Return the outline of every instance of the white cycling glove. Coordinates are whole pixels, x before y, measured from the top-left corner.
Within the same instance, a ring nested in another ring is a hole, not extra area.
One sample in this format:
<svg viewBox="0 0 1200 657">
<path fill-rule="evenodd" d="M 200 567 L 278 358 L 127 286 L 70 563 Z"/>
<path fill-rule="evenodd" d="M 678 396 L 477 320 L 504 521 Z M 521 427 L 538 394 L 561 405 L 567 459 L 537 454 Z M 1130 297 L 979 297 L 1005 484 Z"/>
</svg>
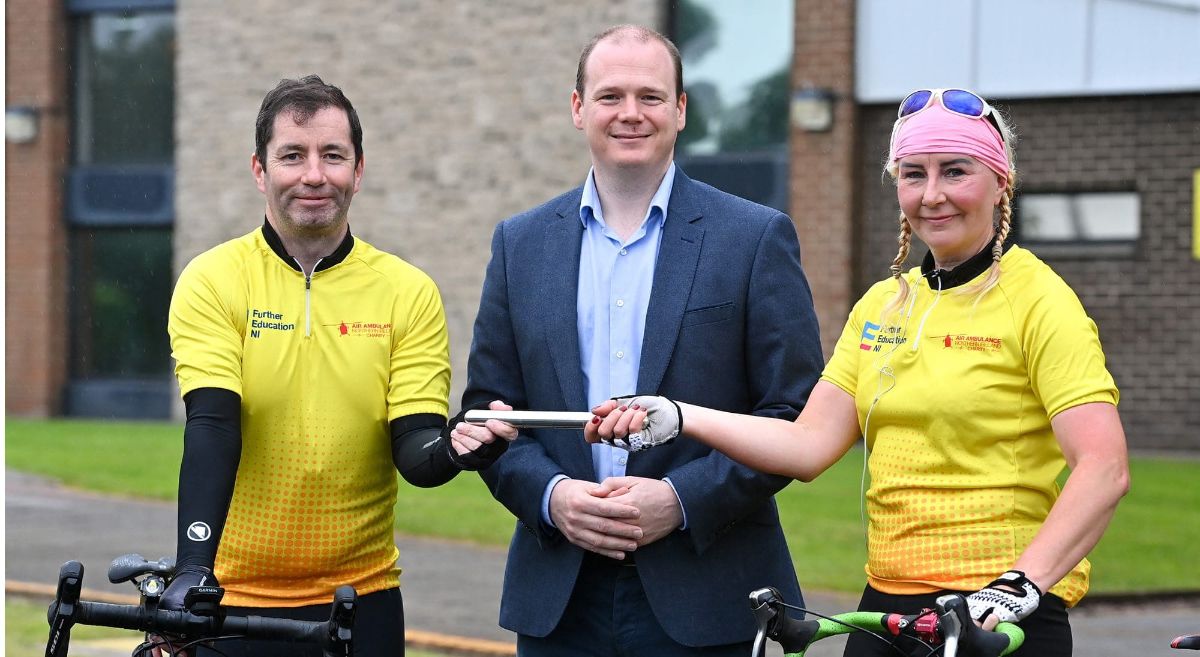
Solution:
<svg viewBox="0 0 1200 657">
<path fill-rule="evenodd" d="M 986 587 L 966 597 L 971 618 L 981 623 L 990 615 L 994 615 L 1002 622 L 1014 623 L 1026 618 L 1037 609 L 1042 593 L 1021 571 L 1009 570 Z M 1018 589 L 1019 593 L 999 588 L 998 584 Z"/>
<path fill-rule="evenodd" d="M 631 433 L 624 439 L 615 436 L 609 439 L 603 439 L 603 443 L 632 452 L 641 451 L 669 443 L 680 433 L 682 426 L 682 415 L 679 406 L 671 400 L 660 396 L 630 396 L 615 398 L 619 405 L 629 407 L 636 405 L 648 414 L 641 430 L 635 433 Z"/>
</svg>

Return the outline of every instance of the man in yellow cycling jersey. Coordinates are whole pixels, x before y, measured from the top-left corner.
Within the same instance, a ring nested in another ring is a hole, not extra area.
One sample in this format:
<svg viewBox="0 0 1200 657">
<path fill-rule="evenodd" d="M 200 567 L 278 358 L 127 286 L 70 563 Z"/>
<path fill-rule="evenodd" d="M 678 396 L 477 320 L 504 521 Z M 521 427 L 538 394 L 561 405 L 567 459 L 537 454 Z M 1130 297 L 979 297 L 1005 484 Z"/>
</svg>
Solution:
<svg viewBox="0 0 1200 657">
<path fill-rule="evenodd" d="M 446 323 L 439 291 L 421 270 L 351 235 L 347 211 L 363 175 L 362 129 L 353 106 L 340 90 L 315 76 L 283 81 L 264 98 L 256 122 L 256 144 L 250 165 L 258 188 L 267 199 L 263 226 L 199 255 L 182 272 L 171 302 L 169 329 L 177 376 L 187 412 L 179 490 L 177 574 L 162 603 L 179 608 L 188 587 L 218 579 L 226 590 L 224 602 L 246 613 L 324 621 L 336 586 L 352 584 L 360 595 L 354 635 L 356 654 L 403 655 L 404 626 L 392 513 L 397 491 L 394 467 L 412 484 L 428 488 L 446 482 L 463 469 L 479 470 L 497 459 L 517 432 L 503 422 L 480 428 L 447 421 L 450 372 Z M 223 654 L 298 654 L 299 647 L 220 643 Z M 452 443 L 456 431 L 483 445 L 471 453 Z"/>
</svg>

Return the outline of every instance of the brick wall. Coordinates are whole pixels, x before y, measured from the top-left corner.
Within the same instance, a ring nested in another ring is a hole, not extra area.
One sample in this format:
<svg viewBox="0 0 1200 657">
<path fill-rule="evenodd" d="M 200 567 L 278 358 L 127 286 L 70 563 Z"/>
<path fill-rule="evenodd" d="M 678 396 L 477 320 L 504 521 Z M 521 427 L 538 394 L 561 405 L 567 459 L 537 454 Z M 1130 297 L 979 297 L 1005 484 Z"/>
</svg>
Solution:
<svg viewBox="0 0 1200 657">
<path fill-rule="evenodd" d="M 592 35 L 615 23 L 633 22 L 661 27 L 666 12 L 656 0 L 592 0 L 569 3 L 522 0 L 500 3 L 445 3 L 433 0 L 382 3 L 371 0 L 348 0 L 337 5 L 271 0 L 250 3 L 226 0 L 218 2 L 183 2 L 178 6 L 176 271 L 199 252 L 261 223 L 264 203 L 249 174 L 254 119 L 262 96 L 280 79 L 315 72 L 343 89 L 355 105 L 364 127 L 365 174 L 351 211 L 351 230 L 376 246 L 399 255 L 428 272 L 441 288 L 449 319 L 454 376 L 451 407 L 457 407 L 493 227 L 501 220 L 581 183 L 589 165 L 585 143 L 571 123 L 569 102 L 579 50 Z"/>
<path fill-rule="evenodd" d="M 29 144 L 6 143 L 5 255 L 6 413 L 39 416 L 52 415 L 59 407 L 66 372 L 67 340 L 65 231 L 62 220 L 61 181 L 67 159 L 66 62 L 66 35 L 62 3 L 39 0 L 11 0 L 6 4 L 5 87 L 7 106 L 26 106 L 38 109 L 38 137 Z"/>
<path fill-rule="evenodd" d="M 856 195 L 854 187 L 855 127 L 857 109 L 854 100 L 854 2 L 850 0 L 796 0 L 794 17 L 795 43 L 792 77 L 793 88 L 815 87 L 832 91 L 835 97 L 834 123 L 829 132 L 811 134 L 792 127 L 790 138 L 790 164 L 791 214 L 800 238 L 804 268 L 811 286 L 821 330 L 823 351 L 828 359 L 845 320 L 853 298 L 848 273 L 852 268 L 853 219 L 856 215 Z"/>
<path fill-rule="evenodd" d="M 1138 191 L 1141 201 L 1141 237 L 1132 256 L 1099 258 L 1044 255 L 1043 259 L 1071 285 L 1098 326 L 1109 366 L 1121 390 L 1120 412 L 1132 448 L 1200 449 L 1195 427 L 1200 426 L 1200 296 L 1200 263 L 1191 257 L 1193 172 L 1200 167 L 1200 94 L 1026 100 L 996 103 L 1009 114 L 1019 134 L 1016 156 L 1020 192 Z M 891 106 L 861 108 L 862 143 L 859 172 L 865 200 L 854 292 L 887 275 L 887 266 L 895 251 L 895 220 L 898 214 L 893 185 L 878 181 L 895 108 Z M 915 248 L 910 264 L 925 252 Z"/>
</svg>

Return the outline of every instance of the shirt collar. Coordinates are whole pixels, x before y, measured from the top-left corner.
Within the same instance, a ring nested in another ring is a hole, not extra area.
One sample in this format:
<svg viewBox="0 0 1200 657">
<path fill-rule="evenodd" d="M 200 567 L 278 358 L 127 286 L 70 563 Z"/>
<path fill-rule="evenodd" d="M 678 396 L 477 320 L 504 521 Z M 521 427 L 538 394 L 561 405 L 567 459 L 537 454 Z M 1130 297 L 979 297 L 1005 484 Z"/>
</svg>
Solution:
<svg viewBox="0 0 1200 657">
<path fill-rule="evenodd" d="M 603 215 L 594 177 L 594 166 L 589 172 L 583 188 L 580 204 L 579 215 L 581 223 L 586 227 L 589 216 L 594 217 L 599 223 L 604 224 Z M 676 164 L 672 161 L 650 202 L 647 217 L 655 216 L 653 211 L 656 207 L 659 211 L 657 217 L 660 227 L 665 220 L 675 177 Z"/>
<path fill-rule="evenodd" d="M 264 239 L 276 255 L 286 264 L 294 270 L 303 272 L 298 262 L 286 250 L 280 237 L 264 215 L 264 223 L 262 229 Z M 331 268 L 344 260 L 353 249 L 354 240 L 347 225 L 347 232 L 341 243 L 328 255 L 323 257 L 314 269 L 313 273 Z"/>
<path fill-rule="evenodd" d="M 989 268 L 993 261 L 992 252 L 994 241 L 969 259 L 949 270 L 935 268 L 934 259 L 931 251 L 926 254 L 921 266 L 921 274 L 929 283 L 932 288 L 947 290 L 965 284 L 981 274 Z M 1005 242 L 1002 247 L 1005 254 L 1012 246 L 1012 242 Z"/>
</svg>

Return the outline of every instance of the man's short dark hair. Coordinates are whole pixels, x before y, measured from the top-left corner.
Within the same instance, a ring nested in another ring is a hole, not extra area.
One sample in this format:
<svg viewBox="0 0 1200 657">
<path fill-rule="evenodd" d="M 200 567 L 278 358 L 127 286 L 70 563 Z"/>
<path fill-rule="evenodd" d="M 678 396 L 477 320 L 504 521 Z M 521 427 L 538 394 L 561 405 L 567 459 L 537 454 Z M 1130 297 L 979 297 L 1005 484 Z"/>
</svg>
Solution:
<svg viewBox="0 0 1200 657">
<path fill-rule="evenodd" d="M 656 41 L 664 46 L 672 60 L 675 72 L 675 91 L 677 101 L 683 94 L 683 85 L 681 56 L 676 46 L 666 37 L 657 31 L 641 26 L 629 24 L 623 24 L 611 27 L 596 35 L 584 48 L 579 59 L 576 80 L 576 90 L 581 98 L 584 94 L 586 64 L 594 48 L 601 42 L 611 37 L 626 38 L 631 38 L 641 43 Z"/>
<path fill-rule="evenodd" d="M 265 163 L 267 145 L 272 138 L 275 119 L 281 113 L 288 112 L 297 125 L 303 125 L 314 115 L 322 109 L 333 107 L 344 110 L 349 120 L 351 140 L 354 146 L 356 166 L 363 159 L 362 130 L 359 118 L 351 102 L 338 87 L 327 84 L 316 74 L 298 79 L 283 79 L 264 97 L 256 119 L 255 134 L 255 153 L 260 163 Z"/>
</svg>

